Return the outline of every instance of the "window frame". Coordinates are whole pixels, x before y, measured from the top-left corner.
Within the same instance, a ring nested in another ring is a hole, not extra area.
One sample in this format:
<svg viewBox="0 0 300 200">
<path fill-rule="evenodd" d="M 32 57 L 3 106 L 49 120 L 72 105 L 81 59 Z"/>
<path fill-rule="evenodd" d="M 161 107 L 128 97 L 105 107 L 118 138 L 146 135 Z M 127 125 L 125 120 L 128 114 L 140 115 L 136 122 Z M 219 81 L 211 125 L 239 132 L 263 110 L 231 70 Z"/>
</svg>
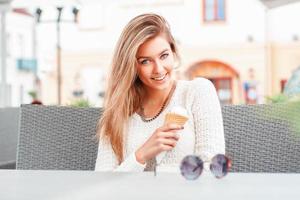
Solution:
<svg viewBox="0 0 300 200">
<path fill-rule="evenodd" d="M 207 0 L 202 0 L 202 14 L 203 12 L 202 21 L 204 23 L 208 23 L 206 24 L 215 23 L 222 23 L 226 22 L 227 18 L 227 14 L 226 16 L 227 10 L 227 4 L 226 0 L 222 0 L 224 1 L 224 19 L 218 19 L 218 14 L 217 16 L 218 10 L 218 0 L 213 0 L 214 2 L 214 19 L 212 20 L 207 20 L 206 17 L 206 6 Z"/>
</svg>

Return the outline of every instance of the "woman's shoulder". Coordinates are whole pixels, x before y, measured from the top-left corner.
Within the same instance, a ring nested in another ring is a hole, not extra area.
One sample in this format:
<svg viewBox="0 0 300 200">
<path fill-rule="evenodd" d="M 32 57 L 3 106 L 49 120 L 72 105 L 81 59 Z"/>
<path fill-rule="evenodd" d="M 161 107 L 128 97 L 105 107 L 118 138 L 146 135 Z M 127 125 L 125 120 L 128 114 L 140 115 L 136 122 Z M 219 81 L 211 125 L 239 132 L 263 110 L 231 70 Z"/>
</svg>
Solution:
<svg viewBox="0 0 300 200">
<path fill-rule="evenodd" d="M 214 89 L 214 87 L 213 83 L 209 80 L 205 78 L 199 77 L 197 78 L 196 78 L 192 80 L 182 80 L 178 82 L 184 87 L 182 88 L 191 89 L 193 91 L 198 90 L 198 91 L 202 89 Z"/>
<path fill-rule="evenodd" d="M 216 93 L 215 87 L 211 81 L 205 78 L 199 78 L 201 77 L 190 80 L 182 80 L 178 81 L 178 89 L 179 89 L 176 96 L 177 104 L 179 103 L 177 102 L 182 102 L 182 106 L 183 104 L 185 108 L 188 108 L 194 105 L 198 105 L 203 103 L 204 102 L 210 102 L 215 99 Z M 183 101 L 178 101 L 181 100 Z"/>
<path fill-rule="evenodd" d="M 175 97 L 178 101 L 178 99 L 182 99 L 186 104 L 191 104 L 194 102 L 195 98 L 197 99 L 198 97 L 205 98 L 209 98 L 216 93 L 215 88 L 211 81 L 205 78 L 199 78 L 201 77 L 190 80 L 182 80 L 178 81 L 178 90 L 176 93 Z"/>
<path fill-rule="evenodd" d="M 191 81 L 191 84 L 194 86 L 202 87 L 213 86 L 212 82 L 209 80 L 205 78 L 201 77 L 198 77 L 194 79 Z"/>
</svg>

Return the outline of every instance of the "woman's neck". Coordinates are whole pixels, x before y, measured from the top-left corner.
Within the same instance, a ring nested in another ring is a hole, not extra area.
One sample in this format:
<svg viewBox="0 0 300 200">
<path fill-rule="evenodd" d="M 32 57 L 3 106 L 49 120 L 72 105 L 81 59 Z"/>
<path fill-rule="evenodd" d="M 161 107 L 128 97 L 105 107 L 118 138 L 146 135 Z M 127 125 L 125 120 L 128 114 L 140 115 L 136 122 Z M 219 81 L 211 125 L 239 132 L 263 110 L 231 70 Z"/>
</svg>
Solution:
<svg viewBox="0 0 300 200">
<path fill-rule="evenodd" d="M 149 90 L 151 89 L 146 90 L 146 93 L 143 99 L 143 107 L 155 107 L 160 106 L 165 102 L 169 95 L 175 83 L 173 80 L 169 87 L 163 90 Z"/>
</svg>

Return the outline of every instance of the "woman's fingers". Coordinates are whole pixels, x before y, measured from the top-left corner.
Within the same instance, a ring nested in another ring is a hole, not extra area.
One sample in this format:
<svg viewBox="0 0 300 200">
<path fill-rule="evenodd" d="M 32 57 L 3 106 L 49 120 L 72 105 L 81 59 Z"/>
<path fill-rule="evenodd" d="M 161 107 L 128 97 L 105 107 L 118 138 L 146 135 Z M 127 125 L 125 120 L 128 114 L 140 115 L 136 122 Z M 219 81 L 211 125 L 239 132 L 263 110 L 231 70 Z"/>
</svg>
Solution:
<svg viewBox="0 0 300 200">
<path fill-rule="evenodd" d="M 176 133 L 176 131 L 171 131 L 167 132 L 158 132 L 156 135 L 158 140 L 159 139 L 165 139 L 165 138 L 169 139 L 173 139 L 178 140 L 179 138 L 179 134 Z"/>
<path fill-rule="evenodd" d="M 159 131 L 164 132 L 175 130 L 180 130 L 184 128 L 183 126 L 177 124 L 171 123 L 167 123 L 169 124 L 166 124 L 158 129 Z"/>
<path fill-rule="evenodd" d="M 160 152 L 165 151 L 169 151 L 173 149 L 174 147 L 170 145 L 163 145 L 160 150 L 162 151 Z"/>
<path fill-rule="evenodd" d="M 175 147 L 177 143 L 177 140 L 169 138 L 163 138 L 159 140 L 159 143 L 165 145 L 172 146 L 170 147 Z"/>
<path fill-rule="evenodd" d="M 181 130 L 183 127 L 176 124 L 167 124 L 162 127 L 157 129 L 149 139 L 136 151 L 136 155 L 137 159 L 140 163 L 143 163 L 148 160 L 154 157 L 160 153 L 164 151 L 168 151 L 173 149 L 176 145 L 179 138 L 178 130 Z"/>
<path fill-rule="evenodd" d="M 171 142 L 168 142 L 168 144 L 166 143 L 161 143 L 157 145 L 156 144 L 156 148 L 158 152 L 159 153 L 164 151 L 168 151 L 173 149 L 176 145 L 176 143 L 171 144 Z"/>
</svg>

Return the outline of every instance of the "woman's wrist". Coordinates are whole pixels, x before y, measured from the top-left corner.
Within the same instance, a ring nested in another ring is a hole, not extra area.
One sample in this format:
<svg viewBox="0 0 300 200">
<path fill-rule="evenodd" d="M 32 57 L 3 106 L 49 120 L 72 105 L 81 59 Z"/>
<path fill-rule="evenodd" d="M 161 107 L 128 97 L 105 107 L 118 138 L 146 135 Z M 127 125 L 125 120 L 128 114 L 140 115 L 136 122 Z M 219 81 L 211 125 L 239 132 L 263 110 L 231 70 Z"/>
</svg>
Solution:
<svg viewBox="0 0 300 200">
<path fill-rule="evenodd" d="M 143 164 L 147 163 L 146 162 L 141 153 L 141 151 L 140 153 L 138 149 L 135 153 L 136 159 L 139 163 Z"/>
</svg>

